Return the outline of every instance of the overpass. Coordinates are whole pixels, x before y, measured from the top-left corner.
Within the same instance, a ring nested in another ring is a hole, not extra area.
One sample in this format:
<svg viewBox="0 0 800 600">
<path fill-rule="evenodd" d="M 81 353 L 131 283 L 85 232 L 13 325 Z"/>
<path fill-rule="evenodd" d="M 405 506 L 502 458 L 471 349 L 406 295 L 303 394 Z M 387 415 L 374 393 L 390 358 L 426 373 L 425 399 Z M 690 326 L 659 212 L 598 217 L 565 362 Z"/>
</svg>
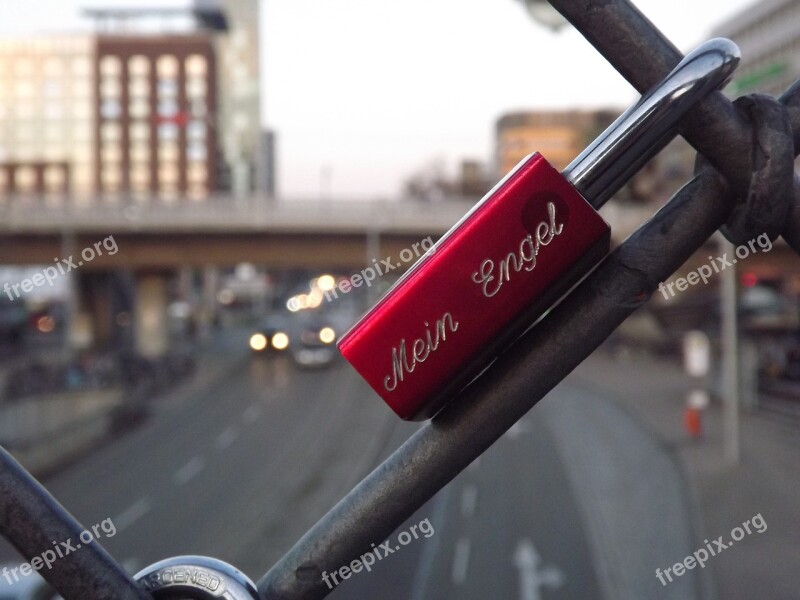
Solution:
<svg viewBox="0 0 800 600">
<path fill-rule="evenodd" d="M 112 256 L 102 256 L 85 265 L 85 270 L 132 269 L 172 269 L 183 266 L 230 266 L 244 261 L 275 268 L 309 267 L 353 268 L 370 263 L 370 259 L 393 255 L 430 235 L 436 240 L 474 205 L 474 200 L 453 198 L 435 202 L 422 202 L 410 200 L 384 201 L 269 201 L 263 198 L 234 199 L 230 197 L 218 197 L 202 202 L 103 202 L 99 199 L 87 204 L 52 203 L 24 198 L 0 203 L 0 264 L 50 264 L 54 257 L 63 256 L 65 247 L 84 248 L 109 235 L 117 241 L 120 251 Z M 651 207 L 631 209 L 608 205 L 602 213 L 610 223 L 615 241 L 623 239 L 651 214 Z"/>
<path fill-rule="evenodd" d="M 77 275 L 70 280 L 73 292 L 73 319 L 81 322 L 93 344 L 111 343 L 118 337 L 119 314 L 130 311 L 133 316 L 133 340 L 138 351 L 145 356 L 159 356 L 168 350 L 168 306 L 171 301 L 170 284 L 178 281 L 179 297 L 194 299 L 203 323 L 211 320 L 215 311 L 220 269 L 246 262 L 268 270 L 303 268 L 355 274 L 374 260 L 397 256 L 429 236 L 436 240 L 471 208 L 475 202 L 457 198 L 428 203 L 409 201 L 362 202 L 358 201 L 271 201 L 261 198 L 238 199 L 221 197 L 202 202 L 131 202 L 51 203 L 20 198 L 0 203 L 0 265 L 51 265 L 73 255 L 77 264 L 82 251 L 113 235 L 117 252 L 105 252 L 80 265 Z M 786 246 L 779 243 L 769 254 L 754 254 L 747 264 L 761 276 L 773 278 L 800 274 L 800 264 Z M 625 207 L 609 204 L 601 212 L 611 226 L 614 245 L 626 237 L 652 214 L 653 207 Z M 717 252 L 712 244 L 698 252 L 684 269 L 708 262 L 708 255 Z M 197 298 L 191 287 L 198 275 L 202 280 L 202 298 Z M 127 283 L 119 284 L 120 276 L 127 278 Z M 414 261 L 404 261 L 405 268 Z"/>
<path fill-rule="evenodd" d="M 121 250 L 112 256 L 103 256 L 86 265 L 86 270 L 176 268 L 182 266 L 230 266 L 244 261 L 275 268 L 312 267 L 350 268 L 367 264 L 367 245 L 376 258 L 392 255 L 431 235 L 435 240 L 466 213 L 472 205 L 469 201 L 459 200 L 425 203 L 408 201 L 382 202 L 315 201 L 274 202 L 220 198 L 204 202 L 158 203 L 94 203 L 83 206 L 64 204 L 55 206 L 24 200 L 0 205 L 0 264 L 50 264 L 54 257 L 63 255 L 65 239 L 71 247 L 80 249 L 112 234 Z"/>
</svg>

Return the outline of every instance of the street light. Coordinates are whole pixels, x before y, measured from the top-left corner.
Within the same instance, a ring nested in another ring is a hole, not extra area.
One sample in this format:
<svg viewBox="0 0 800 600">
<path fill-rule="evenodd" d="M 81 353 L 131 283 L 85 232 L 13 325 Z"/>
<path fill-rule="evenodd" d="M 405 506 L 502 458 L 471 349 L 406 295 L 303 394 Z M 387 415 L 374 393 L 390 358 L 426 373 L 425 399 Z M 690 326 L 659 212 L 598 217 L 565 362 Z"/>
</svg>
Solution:
<svg viewBox="0 0 800 600">
<path fill-rule="evenodd" d="M 567 20 L 551 6 L 547 0 L 517 0 L 525 5 L 530 15 L 534 20 L 548 28 L 556 31 L 568 24 Z"/>
</svg>

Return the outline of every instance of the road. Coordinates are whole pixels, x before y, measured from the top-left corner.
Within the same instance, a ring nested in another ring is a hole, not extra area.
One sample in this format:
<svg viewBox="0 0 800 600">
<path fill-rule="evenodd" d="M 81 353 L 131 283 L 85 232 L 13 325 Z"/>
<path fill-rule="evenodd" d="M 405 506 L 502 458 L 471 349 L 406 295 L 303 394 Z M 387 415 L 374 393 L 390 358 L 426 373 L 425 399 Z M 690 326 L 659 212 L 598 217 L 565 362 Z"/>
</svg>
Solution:
<svg viewBox="0 0 800 600">
<path fill-rule="evenodd" d="M 52 492 L 87 527 L 111 518 L 117 534 L 100 539 L 104 546 L 132 571 L 173 554 L 207 554 L 232 562 L 256 580 L 314 522 L 380 460 L 405 440 L 418 426 L 396 420 L 344 363 L 325 370 L 299 370 L 284 360 L 259 360 L 247 355 L 242 344 L 228 342 L 218 347 L 213 369 L 200 369 L 201 382 L 183 385 L 155 403 L 155 413 L 147 423 L 44 482 Z M 389 538 L 395 547 L 402 532 L 427 519 L 432 533 L 412 540 L 376 564 L 372 572 L 355 574 L 331 595 L 337 600 L 358 599 L 464 600 L 494 598 L 527 600 L 600 597 L 585 528 L 561 460 L 545 421 L 528 416 Z"/>
</svg>

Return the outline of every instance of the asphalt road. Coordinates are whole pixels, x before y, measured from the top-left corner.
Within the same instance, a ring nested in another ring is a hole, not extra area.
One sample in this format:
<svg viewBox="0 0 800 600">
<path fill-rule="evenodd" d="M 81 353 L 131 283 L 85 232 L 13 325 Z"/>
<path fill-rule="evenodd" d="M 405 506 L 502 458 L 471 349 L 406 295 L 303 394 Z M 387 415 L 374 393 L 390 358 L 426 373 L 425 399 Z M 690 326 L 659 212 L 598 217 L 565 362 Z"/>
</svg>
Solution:
<svg viewBox="0 0 800 600">
<path fill-rule="evenodd" d="M 325 370 L 300 370 L 284 360 L 252 359 L 236 343 L 219 346 L 210 357 L 214 370 L 200 369 L 201 383 L 183 385 L 155 403 L 155 413 L 147 423 L 44 482 L 52 492 L 86 527 L 111 518 L 117 534 L 100 539 L 105 547 L 132 572 L 160 559 L 177 554 L 208 554 L 232 563 L 256 580 L 294 541 L 384 456 L 404 441 L 417 427 L 395 419 L 343 362 Z M 600 596 L 585 530 L 571 489 L 545 421 L 529 416 L 390 537 L 395 553 L 377 562 L 372 572 L 355 574 L 335 590 L 333 599 L 429 600 L 594 598 Z M 418 540 L 401 535 L 417 524 Z"/>
</svg>

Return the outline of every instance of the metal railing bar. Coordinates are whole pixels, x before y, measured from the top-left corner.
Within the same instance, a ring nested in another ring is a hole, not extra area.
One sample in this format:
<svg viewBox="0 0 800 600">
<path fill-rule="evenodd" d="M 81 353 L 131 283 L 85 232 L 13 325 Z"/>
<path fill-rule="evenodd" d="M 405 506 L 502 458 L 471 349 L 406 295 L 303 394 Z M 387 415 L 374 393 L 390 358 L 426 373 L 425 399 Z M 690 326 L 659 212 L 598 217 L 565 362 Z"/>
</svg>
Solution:
<svg viewBox="0 0 800 600">
<path fill-rule="evenodd" d="M 13 544 L 28 562 L 49 550 L 56 552 L 57 558 L 51 562 L 51 568 L 40 568 L 39 573 L 66 599 L 122 600 L 151 600 L 151 596 L 139 587 L 133 580 L 98 542 L 82 543 L 79 537 L 85 528 L 62 506 L 5 450 L 0 447 L 0 533 Z M 63 557 L 58 557 L 57 549 L 62 551 Z"/>
<path fill-rule="evenodd" d="M 549 0 L 550 4 L 560 12 L 615 69 L 641 93 L 658 83 L 684 56 L 631 2 L 624 0 Z M 721 92 L 714 92 L 702 101 L 684 117 L 681 133 L 692 146 L 703 155 L 730 181 L 743 190 L 750 173 L 750 126 Z"/>
</svg>

